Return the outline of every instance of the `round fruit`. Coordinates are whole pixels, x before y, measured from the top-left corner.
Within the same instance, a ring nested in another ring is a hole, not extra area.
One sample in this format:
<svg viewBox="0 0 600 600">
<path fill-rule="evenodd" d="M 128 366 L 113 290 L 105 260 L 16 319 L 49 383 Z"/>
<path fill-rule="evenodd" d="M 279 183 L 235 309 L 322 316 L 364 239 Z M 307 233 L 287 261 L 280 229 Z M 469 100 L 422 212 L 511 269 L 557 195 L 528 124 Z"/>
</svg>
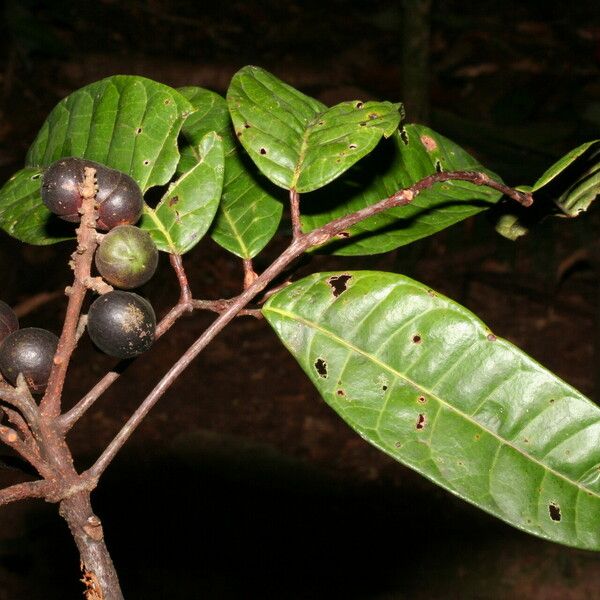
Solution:
<svg viewBox="0 0 600 600">
<path fill-rule="evenodd" d="M 90 337 L 99 349 L 108 355 L 123 359 L 132 358 L 148 350 L 151 346 L 155 337 L 156 321 L 155 314 L 149 302 L 135 293 L 122 291 L 112 291 L 97 298 L 92 304 L 88 312 L 87 326 Z"/>
<path fill-rule="evenodd" d="M 79 208 L 82 202 L 80 188 L 83 182 L 85 166 L 96 168 L 98 216 L 97 224 L 99 228 L 107 230 L 121 224 L 133 224 L 139 220 L 143 206 L 142 192 L 136 182 L 129 176 L 99 163 L 80 158 L 69 157 L 60 159 L 48 167 L 42 178 L 41 196 L 44 203 L 50 211 L 65 220 L 75 222 L 80 220 Z"/>
<path fill-rule="evenodd" d="M 109 283 L 119 288 L 130 289 L 138 287 L 144 284 L 152 277 L 156 269 L 158 261 L 158 249 L 147 232 L 131 225 L 123 225 L 114 228 L 104 237 L 95 255 L 96 267 L 103 278 Z"/>
<path fill-rule="evenodd" d="M 94 166 L 97 171 L 96 175 L 98 188 L 98 192 L 96 197 L 98 205 L 98 217 L 97 224 L 100 229 L 109 230 L 119 225 L 136 223 L 141 216 L 143 207 L 143 198 L 141 190 L 135 181 L 128 175 L 101 165 L 93 164 L 85 166 Z"/>
<path fill-rule="evenodd" d="M 81 206 L 82 200 L 80 193 L 80 187 L 83 182 L 85 162 L 83 159 L 69 157 L 58 160 L 48 167 L 44 173 L 42 179 L 41 196 L 44 203 L 50 211 L 67 221 L 77 222 L 81 219 L 78 210 Z"/>
<path fill-rule="evenodd" d="M 0 300 L 0 342 L 11 333 L 19 329 L 19 323 L 17 317 L 10 307 L 4 302 Z"/>
<path fill-rule="evenodd" d="M 23 374 L 32 393 L 41 393 L 45 390 L 50 374 L 58 342 L 57 336 L 47 330 L 39 328 L 25 328 L 16 331 L 7 336 L 0 347 L 0 370 L 4 376 L 10 383 L 15 384 L 19 373 Z"/>
</svg>

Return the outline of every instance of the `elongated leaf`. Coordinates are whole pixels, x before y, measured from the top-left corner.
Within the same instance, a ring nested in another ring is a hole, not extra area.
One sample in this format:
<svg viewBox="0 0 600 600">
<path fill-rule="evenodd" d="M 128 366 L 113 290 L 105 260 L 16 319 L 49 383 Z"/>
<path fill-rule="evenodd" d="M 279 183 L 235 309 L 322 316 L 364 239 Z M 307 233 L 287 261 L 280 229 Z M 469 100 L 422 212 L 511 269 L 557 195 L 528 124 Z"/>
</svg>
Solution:
<svg viewBox="0 0 600 600">
<path fill-rule="evenodd" d="M 42 245 L 49 244 L 73 238 L 73 228 L 66 225 L 51 214 L 41 201 L 40 195 L 41 177 L 41 169 L 34 167 L 30 167 L 18 171 L 0 190 L 0 227 L 10 235 L 26 243 Z"/>
<path fill-rule="evenodd" d="M 456 144 L 425 126 L 404 125 L 402 132 L 394 134 L 393 139 L 382 144 L 370 155 L 331 186 L 302 198 L 302 224 L 305 232 L 321 226 L 334 219 L 374 203 L 438 171 L 468 170 L 485 172 L 500 182 L 499 177 L 486 169 Z M 488 208 L 500 199 L 501 194 L 494 190 L 460 181 L 447 181 L 417 195 L 411 204 L 390 210 L 367 219 L 345 232 L 341 238 L 318 250 L 342 255 L 370 255 L 389 251 L 435 233 Z"/>
<path fill-rule="evenodd" d="M 589 549 L 600 549 L 600 408 L 506 341 L 496 337 L 472 313 L 421 284 L 403 276 L 378 272 L 316 273 L 276 293 L 263 308 L 264 315 L 318 389 L 327 403 L 367 441 L 455 494 L 523 530 L 557 542 Z"/>
<path fill-rule="evenodd" d="M 171 185 L 155 209 L 146 206 L 139 226 L 148 231 L 159 249 L 166 252 L 177 254 L 183 254 L 195 246 L 207 231 L 216 213 L 221 195 L 224 171 L 223 141 L 214 131 L 203 137 L 197 148 L 199 162 Z"/>
<path fill-rule="evenodd" d="M 101 163 L 130 175 L 144 191 L 153 186 L 167 183 L 174 173 L 179 159 L 177 139 L 183 120 L 192 109 L 188 101 L 174 89 L 146 78 L 134 76 L 113 76 L 91 84 L 74 92 L 61 101 L 51 112 L 29 150 L 26 162 L 27 166 L 47 167 L 58 159 L 67 156 L 83 157 Z"/>
<path fill-rule="evenodd" d="M 242 258 L 251 259 L 258 254 L 270 240 L 277 230 L 281 218 L 283 207 L 280 190 L 274 186 L 259 173 L 255 165 L 239 152 L 239 147 L 235 139 L 226 101 L 216 93 L 196 87 L 187 87 L 179 90 L 191 103 L 195 111 L 185 122 L 182 129 L 186 142 L 181 151 L 181 160 L 178 170 L 188 169 L 196 160 L 196 146 L 201 137 L 210 131 L 216 131 L 223 139 L 225 155 L 225 174 L 221 202 L 210 232 L 213 239 L 224 248 Z"/>
<path fill-rule="evenodd" d="M 512 209 L 506 214 L 501 216 L 496 225 L 496 231 L 508 239 L 514 240 L 528 232 L 531 227 L 549 215 L 575 217 L 586 211 L 600 193 L 600 140 L 595 140 L 583 144 L 572 150 L 549 167 L 532 186 L 522 185 L 518 189 L 533 193 L 536 208 L 535 212 L 521 210 L 517 207 Z M 556 211 L 557 206 L 561 213 Z"/>
<path fill-rule="evenodd" d="M 259 169 L 277 186 L 302 192 L 308 192 L 322 187 L 340 175 L 374 148 L 383 136 L 388 137 L 396 130 L 401 118 L 402 105 L 385 102 L 367 102 L 357 101 L 345 102 L 328 109 L 322 103 L 301 93 L 266 71 L 257 67 L 249 66 L 242 69 L 233 77 L 227 95 L 229 109 L 238 138 Z"/>
</svg>

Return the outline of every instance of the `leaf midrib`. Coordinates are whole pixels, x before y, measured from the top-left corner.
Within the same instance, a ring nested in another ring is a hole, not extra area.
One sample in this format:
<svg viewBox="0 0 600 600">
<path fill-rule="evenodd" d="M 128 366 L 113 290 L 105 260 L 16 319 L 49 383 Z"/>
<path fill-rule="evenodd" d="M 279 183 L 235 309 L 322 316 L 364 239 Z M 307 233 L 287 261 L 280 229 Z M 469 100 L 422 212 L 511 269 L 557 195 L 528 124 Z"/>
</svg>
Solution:
<svg viewBox="0 0 600 600">
<path fill-rule="evenodd" d="M 464 419 L 490 435 L 503 444 L 513 449 L 527 459 L 538 465 L 544 470 L 551 473 L 575 487 L 580 489 L 596 498 L 600 499 L 600 494 L 593 491 L 543 463 L 517 446 L 486 427 L 478 421 L 441 398 L 436 394 L 380 360 L 375 356 L 361 349 L 327 329 L 322 327 L 316 323 L 287 311 L 271 306 L 263 307 L 263 312 L 273 312 L 313 328 L 332 340 L 363 356 L 420 391 L 435 399 L 443 406 L 454 412 Z M 497 339 L 502 342 L 502 337 Z"/>
</svg>

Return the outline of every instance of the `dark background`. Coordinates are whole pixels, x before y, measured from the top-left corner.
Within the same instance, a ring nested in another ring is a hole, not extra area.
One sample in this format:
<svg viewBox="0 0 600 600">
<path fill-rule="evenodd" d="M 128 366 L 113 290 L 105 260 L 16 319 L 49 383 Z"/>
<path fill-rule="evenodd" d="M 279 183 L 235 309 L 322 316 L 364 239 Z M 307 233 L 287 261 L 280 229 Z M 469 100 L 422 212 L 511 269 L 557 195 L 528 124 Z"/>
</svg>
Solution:
<svg viewBox="0 0 600 600">
<path fill-rule="evenodd" d="M 108 471 L 93 499 L 128 599 L 331 598 L 380 600 L 412 598 L 531 598 L 563 600 L 600 597 L 600 556 L 556 545 L 519 532 L 446 493 L 364 443 L 330 411 L 264 323 L 241 318 L 216 339 L 163 398 Z M 532 183 L 554 159 L 582 142 L 600 137 L 600 20 L 597 2 L 483 0 L 476 3 L 449 0 L 396 2 L 268 0 L 263 2 L 115 1 L 9 1 L 4 4 L 0 45 L 0 173 L 2 182 L 21 166 L 27 149 L 49 111 L 63 96 L 92 81 L 117 73 L 140 74 L 174 86 L 197 85 L 225 93 L 230 77 L 245 64 L 258 64 L 298 88 L 330 104 L 344 100 L 377 98 L 407 102 L 407 121 L 423 121 L 463 145 L 510 184 Z M 300 273 L 330 268 L 373 268 L 403 272 L 458 300 L 483 318 L 495 332 L 510 339 L 584 393 L 599 399 L 600 291 L 598 272 L 598 212 L 595 206 L 578 220 L 546 220 L 526 239 L 513 243 L 496 236 L 485 215 L 386 256 L 351 259 L 313 258 Z M 31 500 L 0 511 L 0 600 L 80 598 L 76 551 L 54 506 Z M 212 319 L 204 313 L 182 321 L 112 387 L 69 436 L 79 467 L 88 467 L 159 377 Z M 65 304 L 60 292 L 69 281 L 69 244 L 25 248 L 4 235 L 0 239 L 1 298 L 24 312 L 21 324 L 59 330 Z M 206 239 L 185 259 L 195 297 L 230 297 L 241 289 L 241 265 Z M 96 352 L 84 336 L 76 353 L 65 394 L 65 406 L 71 406 L 114 362 Z M 161 316 L 177 298 L 176 284 L 164 259 L 158 274 L 143 290 Z M 285 227 L 255 264 L 262 270 L 285 245 Z M 5 485 L 24 478 L 17 470 L 2 468 L 0 478 Z M 32 310 L 30 301 L 47 292 L 55 295 Z M 429 56 L 427 69 L 419 68 L 424 49 Z"/>
</svg>

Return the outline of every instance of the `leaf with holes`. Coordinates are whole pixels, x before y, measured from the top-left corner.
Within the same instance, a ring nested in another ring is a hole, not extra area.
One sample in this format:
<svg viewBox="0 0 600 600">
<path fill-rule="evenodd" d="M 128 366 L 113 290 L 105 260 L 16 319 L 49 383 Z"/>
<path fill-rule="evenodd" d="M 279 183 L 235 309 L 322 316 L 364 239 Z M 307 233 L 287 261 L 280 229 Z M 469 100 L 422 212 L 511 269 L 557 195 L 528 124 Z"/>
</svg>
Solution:
<svg viewBox="0 0 600 600">
<path fill-rule="evenodd" d="M 41 169 L 33 167 L 29 167 L 18 171 L 0 190 L 0 227 L 10 235 L 26 243 L 41 245 L 46 245 L 73 238 L 73 228 L 50 213 L 41 200 L 40 192 L 41 182 Z"/>
<path fill-rule="evenodd" d="M 88 85 L 74 92 L 62 100 L 49 115 L 28 152 L 26 166 L 46 167 L 60 158 L 70 156 L 87 158 L 128 174 L 146 191 L 150 187 L 167 183 L 173 175 L 179 159 L 177 140 L 183 120 L 192 109 L 188 101 L 173 88 L 142 77 L 132 76 L 113 76 Z"/>
<path fill-rule="evenodd" d="M 239 152 L 239 147 L 234 136 L 226 101 L 216 93 L 196 87 L 187 87 L 179 90 L 190 102 L 195 110 L 184 123 L 182 130 L 185 141 L 181 150 L 181 158 L 178 171 L 188 169 L 196 162 L 196 147 L 200 139 L 209 131 L 216 131 L 223 139 L 225 158 L 225 173 L 221 201 L 210 232 L 213 239 L 224 248 L 242 258 L 249 259 L 257 255 L 271 239 L 277 230 L 281 218 L 283 207 L 280 190 L 274 186 L 261 174 L 250 160 Z"/>
<path fill-rule="evenodd" d="M 460 170 L 481 171 L 500 181 L 499 177 L 485 168 L 455 143 L 425 126 L 410 124 L 403 128 L 329 188 L 304 197 L 302 205 L 302 223 L 304 232 L 324 225 L 334 219 L 370 205 L 438 171 L 455 171 Z M 362 221 L 319 250 L 341 255 L 367 255 L 386 252 L 428 236 L 489 208 L 503 196 L 495 190 L 461 181 L 446 181 L 422 192 L 408 205 L 389 210 Z"/>
<path fill-rule="evenodd" d="M 285 189 L 293 189 L 301 193 L 313 191 L 329 183 L 374 149 L 382 137 L 390 137 L 397 128 L 402 115 L 402 105 L 386 102 L 350 101 L 328 108 L 320 102 L 303 94 L 266 71 L 249 65 L 237 72 L 232 79 L 227 95 L 227 100 L 237 137 L 260 170 L 275 184 Z"/>
<path fill-rule="evenodd" d="M 221 195 L 224 170 L 223 144 L 221 139 L 214 131 L 203 137 L 197 147 L 198 159 L 196 165 L 182 175 L 172 184 L 155 209 L 146 206 L 139 226 L 148 231 L 160 251 L 176 254 L 184 254 L 196 245 L 207 231 L 216 213 Z"/>
<path fill-rule="evenodd" d="M 496 338 L 478 318 L 461 306 L 406 277 L 386 272 L 317 273 L 283 289 L 267 301 L 262 312 L 318 389 L 325 401 L 367 441 L 456 495 L 519 528 L 552 541 L 588 549 L 600 549 L 600 408 L 504 339 Z"/>
</svg>

